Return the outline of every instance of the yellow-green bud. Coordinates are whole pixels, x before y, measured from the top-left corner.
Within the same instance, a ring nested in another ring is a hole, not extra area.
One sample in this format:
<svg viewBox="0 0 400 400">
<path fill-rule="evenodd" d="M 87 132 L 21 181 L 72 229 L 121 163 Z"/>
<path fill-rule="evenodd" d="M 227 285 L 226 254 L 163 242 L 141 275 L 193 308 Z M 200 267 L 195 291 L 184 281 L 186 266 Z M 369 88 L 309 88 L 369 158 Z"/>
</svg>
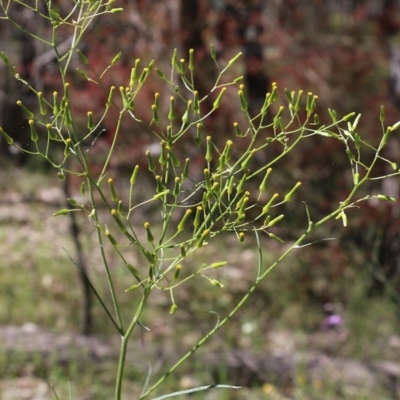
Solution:
<svg viewBox="0 0 400 400">
<path fill-rule="evenodd" d="M 301 182 L 297 182 L 290 192 L 287 194 L 286 195 L 284 199 L 285 202 L 290 201 L 292 197 L 297 189 L 301 186 Z"/>
<path fill-rule="evenodd" d="M 243 91 L 241 90 L 239 90 L 238 93 L 241 105 L 241 110 L 244 112 L 246 112 L 248 108 L 248 104 Z"/>
<path fill-rule="evenodd" d="M 135 166 L 130 179 L 130 186 L 134 186 L 135 182 L 136 183 L 139 170 L 139 165 L 137 165 Z"/>
<path fill-rule="evenodd" d="M 156 167 L 151 155 L 150 150 L 149 152 L 147 149 L 146 154 L 148 161 L 148 169 L 152 172 L 154 173 L 156 171 Z"/>
<path fill-rule="evenodd" d="M 200 226 L 200 222 L 201 216 L 203 209 L 203 207 L 199 206 L 197 206 L 196 211 L 195 219 L 194 220 L 193 225 L 195 229 L 199 227 Z"/>
<path fill-rule="evenodd" d="M 210 163 L 211 162 L 213 157 L 212 154 L 212 140 L 211 136 L 207 136 L 206 139 L 207 146 L 205 158 L 208 163 Z"/>
<path fill-rule="evenodd" d="M 178 232 L 185 230 L 186 223 L 188 219 L 192 212 L 192 210 L 191 209 L 187 209 L 185 213 L 180 222 L 178 225 L 178 229 L 177 227 Z"/>
<path fill-rule="evenodd" d="M 275 240 L 282 244 L 284 244 L 284 241 L 280 238 L 274 234 L 272 233 L 267 232 L 267 233 L 270 238 Z"/>
<path fill-rule="evenodd" d="M 267 227 L 271 227 L 273 226 L 278 222 L 284 218 L 284 215 L 282 214 L 270 221 L 266 227 L 269 228 Z"/>
<path fill-rule="evenodd" d="M 181 264 L 177 264 L 176 267 L 173 279 L 173 281 L 177 280 L 179 277 L 179 276 L 182 266 Z"/>
<path fill-rule="evenodd" d="M 190 49 L 189 52 L 189 70 L 192 71 L 195 69 L 194 56 L 194 49 Z"/>
<path fill-rule="evenodd" d="M 34 116 L 34 114 L 26 108 L 24 104 L 23 105 L 22 101 L 19 100 L 15 103 L 20 107 L 21 107 L 23 111 L 24 111 L 28 118 L 32 119 Z"/>
<path fill-rule="evenodd" d="M 87 127 L 89 130 L 93 130 L 93 129 L 95 126 L 93 119 L 93 113 L 90 111 L 88 111 L 87 114 L 88 118 Z"/>
<path fill-rule="evenodd" d="M 219 108 L 222 98 L 226 90 L 227 90 L 226 87 L 223 87 L 220 92 L 217 98 L 214 102 L 213 105 L 213 110 L 217 110 L 215 109 Z"/>
<path fill-rule="evenodd" d="M 175 117 L 175 100 L 173 96 L 171 96 L 170 99 L 170 106 L 168 116 L 168 120 L 172 122 L 174 121 Z"/>
<path fill-rule="evenodd" d="M 279 198 L 279 194 L 277 193 L 275 193 L 271 198 L 267 204 L 263 207 L 262 214 L 263 215 L 268 213 L 273 203 L 278 196 Z"/>
<path fill-rule="evenodd" d="M 119 228 L 122 233 L 126 233 L 126 231 L 127 231 L 125 226 L 120 219 L 118 215 L 118 214 L 117 210 L 113 209 L 111 210 L 111 214 L 119 227 Z"/>
<path fill-rule="evenodd" d="M 112 201 L 116 203 L 117 203 L 119 199 L 115 189 L 114 183 L 112 178 L 110 178 L 109 177 L 108 182 L 110 188 Z"/>
<path fill-rule="evenodd" d="M 112 245 L 116 246 L 117 244 L 117 242 L 113 236 L 109 231 L 110 230 L 106 230 L 105 233 L 105 234 L 112 244 Z"/>
<path fill-rule="evenodd" d="M 175 177 L 175 183 L 173 191 L 173 195 L 176 197 L 178 197 L 180 193 L 181 183 L 181 179 L 179 177 Z"/>
<path fill-rule="evenodd" d="M 149 222 L 145 222 L 144 225 L 145 228 L 147 233 L 147 240 L 152 243 L 154 242 L 154 237 L 152 233 L 150 228 L 150 224 Z"/>
<path fill-rule="evenodd" d="M 236 122 L 233 123 L 233 124 L 235 131 L 236 135 L 239 137 L 243 137 L 245 136 L 242 132 L 240 128 L 238 123 Z"/>
<path fill-rule="evenodd" d="M 2 127 L 0 127 L 0 133 L 8 145 L 12 145 L 13 143 L 13 139 L 4 131 Z"/>
<path fill-rule="evenodd" d="M 242 55 L 242 52 L 240 52 L 235 56 L 228 62 L 228 66 L 232 66 Z"/>
<path fill-rule="evenodd" d="M 42 92 L 38 92 L 37 94 L 39 103 L 40 114 L 44 116 L 45 114 L 46 116 L 47 111 L 45 103 L 43 99 L 43 94 Z"/>
<path fill-rule="evenodd" d="M 115 86 L 111 86 L 108 98 L 106 103 L 106 107 L 108 108 L 112 105 L 114 92 L 115 90 Z"/>
</svg>

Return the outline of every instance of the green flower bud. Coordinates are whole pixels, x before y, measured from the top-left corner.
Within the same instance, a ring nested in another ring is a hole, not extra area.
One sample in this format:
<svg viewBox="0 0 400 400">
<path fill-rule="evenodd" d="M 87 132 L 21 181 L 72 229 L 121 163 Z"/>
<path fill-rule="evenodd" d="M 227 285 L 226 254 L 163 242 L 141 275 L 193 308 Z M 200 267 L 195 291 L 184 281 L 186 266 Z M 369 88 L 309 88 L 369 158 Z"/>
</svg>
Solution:
<svg viewBox="0 0 400 400">
<path fill-rule="evenodd" d="M 223 261 L 219 262 L 215 262 L 210 265 L 210 268 L 215 269 L 225 266 L 227 263 L 226 261 Z"/>
<path fill-rule="evenodd" d="M 181 179 L 179 177 L 175 177 L 175 185 L 173 191 L 173 195 L 176 197 L 178 197 L 180 193 L 181 183 Z"/>
<path fill-rule="evenodd" d="M 143 68 L 142 74 L 140 76 L 138 81 L 139 85 L 142 85 L 146 79 L 149 73 L 149 68 Z"/>
<path fill-rule="evenodd" d="M 211 162 L 213 157 L 212 154 L 212 144 L 211 140 L 212 140 L 211 136 L 207 136 L 206 138 L 207 148 L 205 158 L 208 163 L 210 163 Z"/>
<path fill-rule="evenodd" d="M 301 186 L 301 182 L 297 182 L 290 192 L 284 197 L 284 201 L 286 202 L 290 200 L 291 200 L 292 197 L 296 190 Z"/>
<path fill-rule="evenodd" d="M 195 69 L 194 56 L 194 49 L 190 49 L 189 52 L 189 70 L 192 71 Z"/>
<path fill-rule="evenodd" d="M 386 195 L 378 194 L 380 195 L 373 196 L 376 198 L 380 200 L 395 202 L 396 202 L 396 199 L 393 197 Z"/>
<path fill-rule="evenodd" d="M 126 288 L 125 293 L 132 292 L 139 288 L 142 285 L 138 284 L 135 284 L 133 285 L 127 289 Z"/>
<path fill-rule="evenodd" d="M 140 59 L 136 59 L 135 62 L 135 66 L 131 69 L 130 82 L 129 86 L 132 88 L 135 84 L 138 78 L 138 68 L 140 61 Z"/>
<path fill-rule="evenodd" d="M 177 66 L 178 64 L 177 54 L 177 50 L 175 47 L 171 61 L 171 64 L 173 68 Z"/>
<path fill-rule="evenodd" d="M 182 181 L 184 181 L 188 176 L 190 160 L 189 158 L 186 158 L 184 167 L 182 171 L 181 178 Z"/>
<path fill-rule="evenodd" d="M 108 98 L 106 103 L 106 107 L 108 108 L 112 105 L 114 92 L 115 90 L 115 86 L 111 86 Z"/>
<path fill-rule="evenodd" d="M 139 279 L 140 279 L 140 276 L 138 270 L 130 264 L 128 262 L 126 265 L 129 270 L 132 274 L 133 276 Z"/>
<path fill-rule="evenodd" d="M 134 186 L 134 185 L 136 182 L 139 170 L 139 165 L 136 165 L 132 173 L 130 180 L 130 186 Z"/>
<path fill-rule="evenodd" d="M 147 149 L 146 154 L 148 161 L 148 169 L 153 173 L 155 173 L 156 169 L 156 167 L 151 155 L 150 150 L 149 152 Z"/>
<path fill-rule="evenodd" d="M 105 234 L 110 241 L 113 246 L 117 246 L 118 245 L 117 242 L 113 236 L 109 231 L 110 230 L 106 230 L 105 233 Z"/>
<path fill-rule="evenodd" d="M 177 167 L 181 166 L 180 165 L 180 161 L 175 154 L 174 154 L 169 146 L 166 146 L 166 150 L 167 150 L 170 157 L 174 166 Z"/>
<path fill-rule="evenodd" d="M 345 122 L 350 120 L 355 114 L 355 112 L 352 112 L 348 114 L 342 118 L 343 122 L 344 120 Z M 332 110 L 330 111 L 334 113 L 333 115 L 335 119 L 336 117 L 336 112 L 335 114 L 334 110 Z M 333 120 L 332 114 L 331 117 Z"/>
<path fill-rule="evenodd" d="M 111 64 L 111 66 L 113 66 L 118 62 L 122 55 L 122 52 L 120 52 L 112 59 Z"/>
<path fill-rule="evenodd" d="M 112 178 L 110 178 L 109 177 L 108 182 L 110 188 L 111 196 L 113 202 L 117 203 L 119 199 L 115 189 L 114 183 Z"/>
<path fill-rule="evenodd" d="M 56 116 L 59 112 L 60 111 L 57 103 L 57 98 L 58 94 L 55 90 L 53 93 L 53 115 Z"/>
<path fill-rule="evenodd" d="M 39 106 L 40 114 L 44 116 L 45 114 L 46 116 L 47 111 L 45 103 L 43 99 L 43 94 L 42 92 L 38 92 L 37 94 L 39 103 Z"/>
<path fill-rule="evenodd" d="M 79 57 L 83 63 L 87 65 L 89 62 L 88 58 L 84 55 L 80 49 L 76 49 L 76 51 Z"/>
<path fill-rule="evenodd" d="M 89 80 L 89 78 L 88 74 L 81 69 L 80 68 L 76 68 L 76 72 L 83 78 L 87 80 Z"/>
<path fill-rule="evenodd" d="M 159 122 L 159 117 L 157 107 L 154 103 L 151 107 L 152 108 L 153 116 L 152 122 L 153 120 L 158 126 Z"/>
<path fill-rule="evenodd" d="M 200 113 L 200 105 L 198 96 L 198 92 L 196 91 L 194 91 L 193 108 L 195 114 L 199 115 Z"/>
<path fill-rule="evenodd" d="M 64 156 L 67 157 L 70 155 L 72 144 L 72 140 L 69 138 L 68 137 L 65 141 Z"/>
<path fill-rule="evenodd" d="M 157 259 L 156 255 L 153 253 L 145 249 L 142 250 L 143 254 L 151 265 L 154 265 L 156 263 Z"/>
<path fill-rule="evenodd" d="M 239 238 L 239 242 L 243 243 L 245 238 L 245 234 L 244 232 L 240 232 L 238 236 Z"/>
<path fill-rule="evenodd" d="M 197 123 L 196 126 L 196 132 L 195 143 L 197 147 L 200 147 L 201 143 L 201 133 L 202 125 L 201 123 Z"/>
<path fill-rule="evenodd" d="M 173 315 L 175 313 L 178 308 L 178 307 L 175 303 L 171 305 L 170 311 L 170 315 Z"/>
<path fill-rule="evenodd" d="M 32 119 L 34 116 L 34 114 L 25 107 L 23 103 L 19 100 L 16 103 L 18 106 L 22 108 L 22 109 L 25 113 L 28 118 Z"/>
<path fill-rule="evenodd" d="M 267 231 L 267 233 L 270 238 L 275 240 L 282 244 L 284 244 L 284 241 L 280 238 L 274 234 L 272 233 L 268 233 Z"/>
<path fill-rule="evenodd" d="M 210 173 L 209 169 L 205 168 L 207 169 L 204 169 L 204 173 L 205 179 L 207 190 L 211 190 L 212 186 L 211 180 L 210 177 Z"/>
<path fill-rule="evenodd" d="M 173 96 L 171 96 L 170 99 L 170 106 L 168 116 L 168 120 L 172 122 L 174 121 L 175 117 L 175 100 Z"/>
<path fill-rule="evenodd" d="M 268 168 L 264 177 L 259 187 L 260 194 L 264 193 L 266 190 L 268 180 L 270 175 L 272 171 L 272 168 Z"/>
<path fill-rule="evenodd" d="M 243 137 L 245 136 L 242 132 L 240 128 L 238 123 L 236 122 L 233 123 L 233 124 L 235 131 L 236 135 L 239 137 Z"/>
<path fill-rule="evenodd" d="M 200 237 L 200 238 L 196 244 L 197 249 L 198 248 L 201 248 L 203 246 L 204 242 L 204 241 L 209 234 L 211 232 L 207 229 L 205 230 L 204 230 Z"/>
<path fill-rule="evenodd" d="M 194 228 L 196 229 L 200 226 L 200 222 L 201 216 L 203 209 L 203 207 L 199 206 L 197 206 L 196 211 L 195 218 L 193 224 Z"/>
<path fill-rule="evenodd" d="M 170 190 L 168 189 L 166 190 L 164 190 L 164 191 L 153 196 L 154 201 L 155 200 L 160 198 L 170 193 Z"/>
<path fill-rule="evenodd" d="M 190 111 L 192 107 L 192 100 L 188 100 L 187 105 L 187 107 L 183 116 L 182 117 L 182 121 L 184 124 L 188 123 L 190 114 Z"/>
<path fill-rule="evenodd" d="M 228 62 L 228 66 L 232 66 L 242 55 L 242 52 L 240 52 L 235 56 Z"/>
<path fill-rule="evenodd" d="M 295 113 L 298 113 L 300 110 L 300 104 L 303 93 L 303 90 L 299 90 L 297 98 L 293 108 L 294 108 Z M 294 92 L 293 93 L 294 95 Z"/>
<path fill-rule="evenodd" d="M 275 224 L 284 218 L 284 215 L 282 214 L 270 221 L 266 227 L 266 228 L 274 226 Z"/>
<path fill-rule="evenodd" d="M 173 281 L 177 280 L 179 277 L 182 266 L 181 264 L 177 264 L 176 267 L 173 279 Z"/>
<path fill-rule="evenodd" d="M 211 279 L 210 282 L 215 286 L 219 286 L 217 287 L 223 288 L 224 286 L 224 285 L 220 283 L 220 282 L 215 279 Z"/>
<path fill-rule="evenodd" d="M 80 211 L 80 209 L 62 209 L 58 211 L 54 213 L 53 212 L 53 216 L 67 215 L 68 214 L 71 212 L 76 211 Z"/>
<path fill-rule="evenodd" d="M 165 79 L 166 79 L 166 78 L 163 72 L 157 68 L 155 68 L 155 71 L 160 78 Z"/>
<path fill-rule="evenodd" d="M 328 107 L 328 112 L 333 122 L 336 123 L 337 121 L 337 115 L 336 111 L 329 108 Z M 309 98 L 311 97 L 309 92 Z M 309 100 L 308 98 L 307 102 Z"/>
<path fill-rule="evenodd" d="M 251 159 L 253 155 L 256 151 L 254 148 L 247 156 L 241 164 L 241 169 L 243 170 L 247 169 Z"/>
<path fill-rule="evenodd" d="M 8 145 L 12 145 L 13 143 L 13 139 L 4 131 L 2 127 L 0 127 L 0 133 L 3 138 Z"/>
<path fill-rule="evenodd" d="M 63 170 L 61 169 L 57 174 L 58 178 L 63 181 L 64 179 L 65 181 L 65 176 Z"/>
<path fill-rule="evenodd" d="M 357 172 L 355 173 L 353 173 L 353 181 L 354 185 L 357 185 L 359 181 L 359 173 Z"/>
<path fill-rule="evenodd" d="M 80 188 L 80 192 L 82 197 L 84 197 L 86 192 L 86 186 L 85 182 L 82 182 Z"/>
<path fill-rule="evenodd" d="M 385 109 L 383 105 L 382 104 L 380 111 L 380 119 L 381 123 L 383 123 L 385 119 Z"/>
<path fill-rule="evenodd" d="M 222 98 L 227 89 L 225 88 L 227 87 L 223 87 L 216 100 L 214 101 L 213 106 L 213 110 L 217 110 L 215 109 L 219 108 Z"/>
<path fill-rule="evenodd" d="M 93 129 L 95 126 L 93 119 L 93 113 L 90 111 L 88 111 L 87 114 L 88 118 L 87 127 L 89 130 L 93 130 Z"/>
<path fill-rule="evenodd" d="M 264 206 L 262 211 L 262 215 L 267 214 L 268 214 L 269 211 L 273 203 L 278 196 L 279 198 L 279 194 L 277 193 L 275 193 L 271 198 L 268 203 Z"/>
<path fill-rule="evenodd" d="M 192 211 L 191 209 L 187 209 L 185 213 L 180 222 L 178 225 L 178 229 L 177 227 L 178 232 L 185 230 L 186 223 L 189 217 L 192 213 Z"/>
<path fill-rule="evenodd" d="M 247 179 L 248 173 L 248 169 L 244 174 L 240 181 L 239 182 L 236 188 L 236 191 L 239 195 L 239 193 L 243 192 L 244 188 Z"/>
<path fill-rule="evenodd" d="M 126 231 L 127 231 L 125 226 L 120 219 L 118 215 L 118 212 L 114 209 L 112 209 L 111 212 L 111 214 L 116 222 L 119 228 L 122 233 L 126 233 Z"/>
<path fill-rule="evenodd" d="M 152 243 L 154 242 L 154 237 L 152 233 L 150 228 L 150 224 L 149 222 L 145 222 L 144 225 L 145 228 L 147 233 L 147 240 Z"/>
<path fill-rule="evenodd" d="M 215 62 L 216 60 L 216 53 L 215 48 L 213 44 L 210 45 L 210 51 L 211 57 Z"/>
<path fill-rule="evenodd" d="M 157 185 L 156 190 L 157 193 L 160 193 L 164 191 L 165 190 L 165 186 L 162 184 L 162 180 L 160 176 L 158 175 L 155 176 L 155 177 Z"/>
<path fill-rule="evenodd" d="M 176 66 L 179 74 L 182 76 L 185 75 L 185 59 L 181 58 L 179 61 Z"/>
<path fill-rule="evenodd" d="M 239 90 L 238 93 L 241 105 L 241 110 L 244 112 L 246 112 L 248 108 L 248 103 L 246 99 L 243 91 L 241 90 Z"/>
<path fill-rule="evenodd" d="M 267 93 L 265 99 L 265 100 L 260 112 L 262 116 L 265 116 L 271 103 L 271 94 L 269 93 Z"/>
</svg>

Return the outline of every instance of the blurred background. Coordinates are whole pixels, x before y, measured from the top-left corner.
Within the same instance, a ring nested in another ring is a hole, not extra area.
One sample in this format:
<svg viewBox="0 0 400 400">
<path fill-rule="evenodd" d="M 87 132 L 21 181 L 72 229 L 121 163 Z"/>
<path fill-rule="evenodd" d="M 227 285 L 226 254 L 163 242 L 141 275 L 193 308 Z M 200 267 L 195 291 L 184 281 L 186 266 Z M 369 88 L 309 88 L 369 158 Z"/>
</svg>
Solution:
<svg viewBox="0 0 400 400">
<path fill-rule="evenodd" d="M 123 58 L 103 80 L 105 87 L 126 85 L 136 58 L 140 58 L 142 67 L 155 58 L 160 69 L 167 72 L 174 48 L 186 60 L 191 47 L 195 52 L 195 83 L 200 94 L 207 94 L 218 75 L 209 53 L 212 44 L 222 66 L 240 51 L 243 55 L 228 74 L 232 77 L 243 75 L 251 112 L 257 114 L 273 81 L 282 89 L 316 93 L 321 124 L 329 120 L 328 106 L 341 116 L 353 111 L 362 114 L 358 134 L 377 145 L 382 135 L 380 107 L 385 106 L 385 126 L 400 121 L 400 0 L 348 0 L 229 0 L 117 0 L 115 6 L 125 8 L 123 13 L 97 18 L 79 46 L 95 72 L 101 73 L 120 50 Z M 252 371 L 242 383 L 251 390 L 218 398 L 272 398 L 321 399 L 400 398 L 400 242 L 399 205 L 367 202 L 349 214 L 349 226 L 344 230 L 339 220 L 326 225 L 319 238 L 335 237 L 306 248 L 278 267 L 255 293 L 250 303 L 214 341 L 207 355 L 234 350 L 246 352 L 216 367 L 214 359 L 205 373 L 202 368 L 201 356 L 184 368 L 179 383 L 183 387 L 210 379 L 224 379 L 230 383 Z M 24 155 L 0 141 L 0 203 L 0 312 L 1 336 L 11 326 L 29 330 L 21 336 L 54 333 L 66 335 L 83 332 L 108 341 L 113 327 L 104 322 L 102 311 L 79 285 L 79 277 L 67 254 L 76 257 L 76 237 L 80 238 L 82 260 L 100 291 L 108 296 L 100 258 L 94 246 L 94 230 L 85 219 L 75 221 L 79 230 L 70 235 L 71 221 L 57 221 L 50 215 L 63 205 L 63 190 L 54 172 L 44 162 Z M 215 248 L 204 250 L 204 259 L 226 256 L 230 269 L 219 276 L 226 286 L 222 292 L 194 282 L 175 295 L 180 312 L 169 318 L 169 296 L 158 295 L 145 321 L 152 330 L 137 341 L 162 366 L 166 365 L 180 344 L 189 349 L 196 337 L 214 325 L 207 311 L 215 308 L 223 315 L 254 280 L 257 256 L 251 239 L 241 248 L 235 240 L 222 238 Z M 304 200 L 317 221 L 347 195 L 352 180 L 347 157 L 338 157 L 338 142 L 316 139 L 304 144 L 280 166 L 275 187 L 291 187 L 293 177 L 303 183 L 296 206 L 288 209 L 290 218 L 277 233 L 288 241 L 304 228 L 304 210 L 295 208 Z M 43 358 L 42 351 L 24 349 L 16 356 L 12 345 L 3 352 L 0 362 L 4 394 L 9 379 L 53 380 L 63 391 L 69 379 L 77 386 L 77 398 L 109 398 L 101 386 L 112 382 L 111 368 L 101 357 L 75 361 L 72 356 L 58 363 L 59 347 Z M 63 92 L 53 51 L 4 21 L 0 25 L 0 49 L 6 53 L 22 78 L 51 98 L 53 91 Z M 0 66 L 0 125 L 23 147 L 29 149 L 30 128 L 17 100 L 34 110 L 38 98 Z M 145 150 L 158 141 L 143 126 L 124 119 L 122 133 L 111 165 L 114 176 L 129 176 L 135 163 L 146 166 Z M 74 100 L 74 117 L 84 130 L 88 109 L 99 118 L 108 95 L 75 72 L 82 66 L 78 56 L 73 59 L 68 78 Z M 232 122 L 241 121 L 239 104 L 228 102 L 208 121 L 207 130 L 218 133 L 217 143 L 222 144 L 233 135 Z M 20 26 L 42 37 L 49 37 L 51 30 L 28 8 L 14 1 L 9 12 Z M 149 120 L 155 92 L 168 91 L 154 74 L 147 81 L 135 110 L 143 120 Z M 252 351 L 264 354 L 264 361 L 278 353 L 290 358 L 302 353 L 303 362 L 288 361 L 289 377 L 251 359 Z M 116 113 L 109 112 L 92 153 L 101 160 L 113 138 Z M 369 187 L 369 191 L 399 198 L 399 178 Z M 384 155 L 399 163 L 400 145 L 396 132 Z M 279 246 L 264 240 L 265 266 L 281 251 Z M 59 30 L 59 48 L 67 49 L 71 42 L 71 30 L 64 28 Z M 143 368 L 132 367 L 131 377 L 133 392 L 143 381 Z M 198 151 L 190 140 L 182 144 L 181 154 L 196 159 Z M 317 371 L 327 370 L 320 360 L 327 356 L 335 373 L 318 375 L 309 365 L 318 365 Z M 70 1 L 52 1 L 60 16 L 70 9 Z M 363 379 L 344 382 L 334 377 L 347 368 L 345 376 L 362 375 Z M 117 287 L 124 291 L 126 276 L 116 268 Z M 129 316 L 131 297 L 123 295 L 124 315 Z M 164 344 L 162 350 L 150 347 L 155 338 Z M 91 389 L 85 389 L 86 397 L 78 397 L 78 391 L 90 383 Z M 376 174 L 391 173 L 383 162 Z M 316 361 L 307 358 L 311 352 L 321 355 Z M 143 217 L 156 219 L 149 208 Z M 348 363 L 334 365 L 337 360 L 349 359 Z M 164 97 L 164 108 L 168 107 L 169 94 Z M 384 360 L 386 369 L 375 366 Z M 176 343 L 177 334 L 184 342 Z M 151 188 L 144 184 L 143 193 Z"/>
</svg>

